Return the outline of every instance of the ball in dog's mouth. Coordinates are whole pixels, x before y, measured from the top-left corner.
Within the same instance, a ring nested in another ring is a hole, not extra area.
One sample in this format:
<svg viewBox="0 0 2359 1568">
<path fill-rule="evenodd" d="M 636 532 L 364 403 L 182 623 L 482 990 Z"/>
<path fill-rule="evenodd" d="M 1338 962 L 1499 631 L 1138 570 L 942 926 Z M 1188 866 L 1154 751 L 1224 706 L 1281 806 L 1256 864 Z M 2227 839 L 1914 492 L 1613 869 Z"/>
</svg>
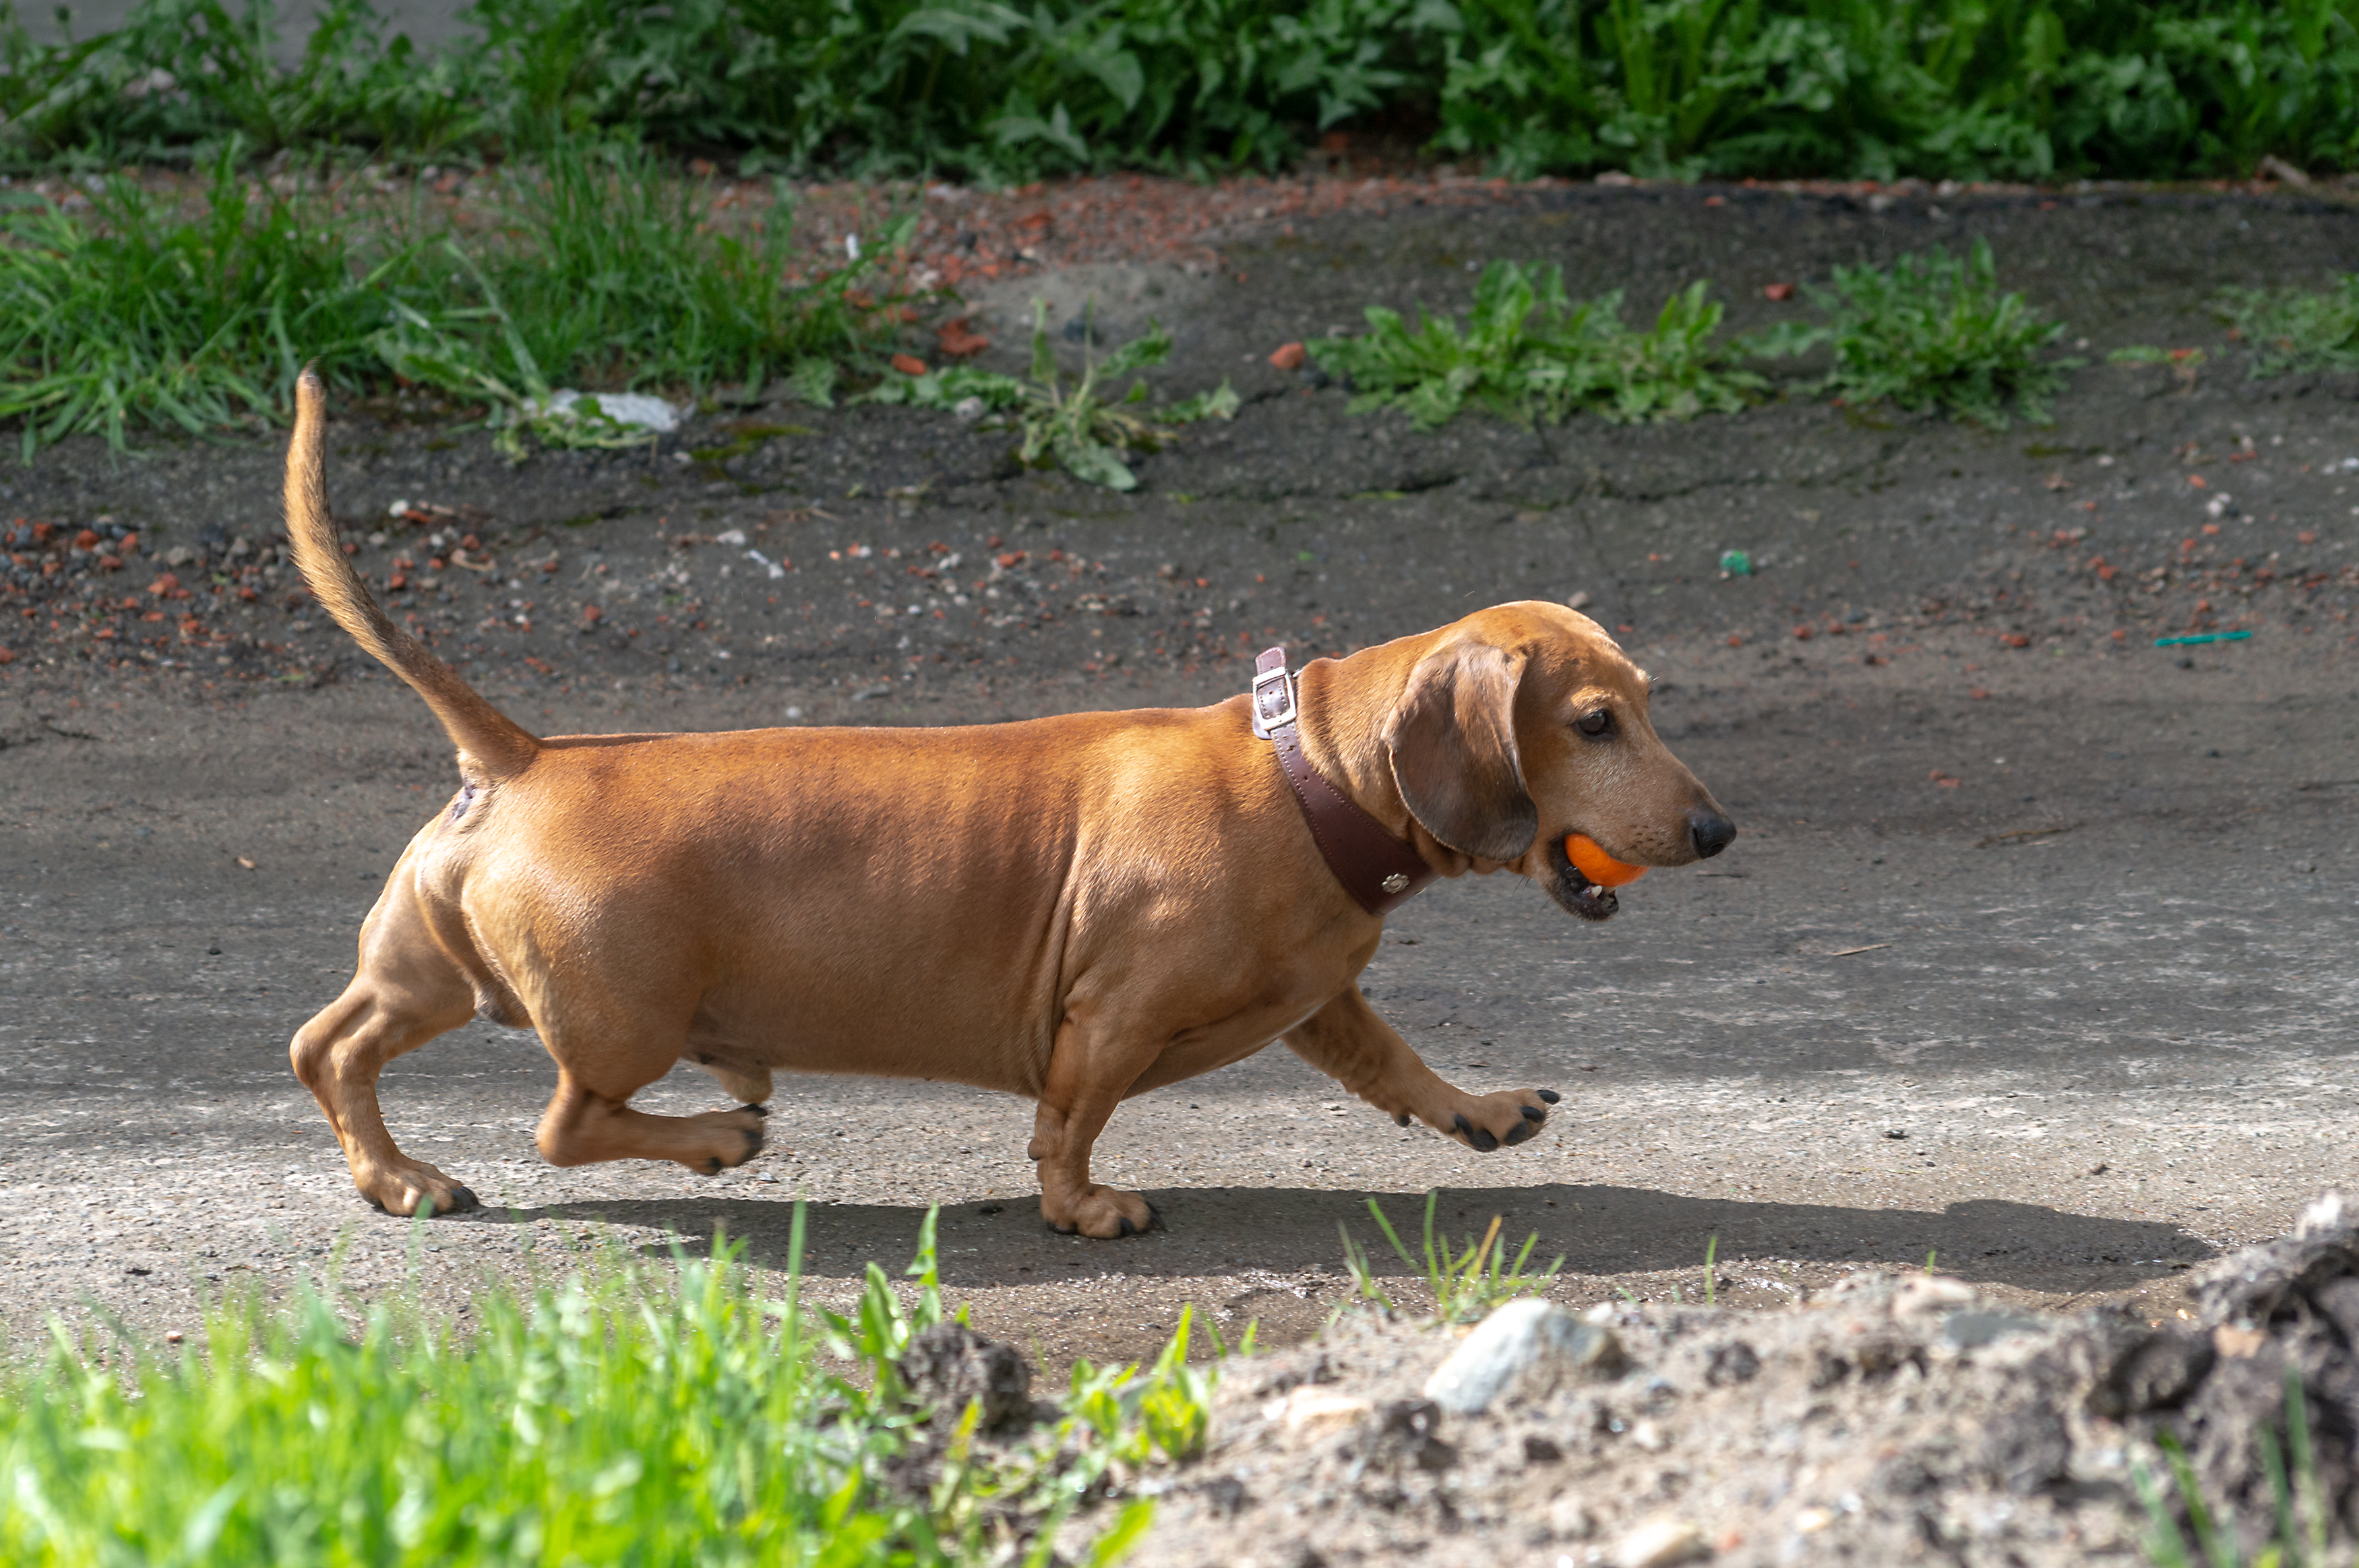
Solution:
<svg viewBox="0 0 2359 1568">
<path fill-rule="evenodd" d="M 1569 859 L 1563 838 L 1560 838 L 1551 842 L 1549 855 L 1553 875 L 1549 887 L 1551 897 L 1562 907 L 1582 919 L 1599 923 L 1611 918 L 1619 910 L 1618 897 L 1613 890 L 1595 884 Z"/>
</svg>

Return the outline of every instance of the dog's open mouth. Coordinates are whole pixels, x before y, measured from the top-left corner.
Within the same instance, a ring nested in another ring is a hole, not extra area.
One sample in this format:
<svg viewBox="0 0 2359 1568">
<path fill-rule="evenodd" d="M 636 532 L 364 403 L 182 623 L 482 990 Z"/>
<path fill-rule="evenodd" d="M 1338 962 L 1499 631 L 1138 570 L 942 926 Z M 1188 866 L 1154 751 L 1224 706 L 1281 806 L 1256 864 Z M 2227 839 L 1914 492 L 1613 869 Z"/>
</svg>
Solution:
<svg viewBox="0 0 2359 1568">
<path fill-rule="evenodd" d="M 1595 884 L 1570 861 L 1561 835 L 1553 838 L 1549 846 L 1549 860 L 1554 874 L 1549 884 L 1549 894 L 1560 905 L 1582 919 L 1596 922 L 1607 920 L 1619 911 L 1618 898 L 1614 891 Z"/>
</svg>

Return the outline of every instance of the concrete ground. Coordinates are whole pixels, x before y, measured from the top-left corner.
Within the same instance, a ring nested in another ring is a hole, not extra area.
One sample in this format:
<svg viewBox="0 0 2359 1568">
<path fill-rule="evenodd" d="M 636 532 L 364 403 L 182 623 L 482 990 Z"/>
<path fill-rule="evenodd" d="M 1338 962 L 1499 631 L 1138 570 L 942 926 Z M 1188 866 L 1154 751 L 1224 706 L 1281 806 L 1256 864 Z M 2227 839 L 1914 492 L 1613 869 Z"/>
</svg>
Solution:
<svg viewBox="0 0 2359 1568">
<path fill-rule="evenodd" d="M 1435 1067 L 1468 1087 L 1553 1085 L 1566 1098 L 1539 1140 L 1488 1156 L 1391 1124 L 1280 1050 L 1125 1106 L 1100 1145 L 1100 1177 L 1148 1191 L 1169 1228 L 1115 1244 L 1049 1236 L 1036 1212 L 1027 1105 L 953 1087 L 835 1078 L 782 1083 L 762 1158 L 718 1179 L 646 1165 L 546 1169 L 528 1137 L 555 1075 L 534 1037 L 474 1024 L 396 1064 L 382 1087 L 397 1138 L 473 1184 L 485 1211 L 416 1227 L 368 1211 L 285 1056 L 287 1038 L 350 974 L 354 932 L 400 845 L 454 784 L 426 711 L 279 592 L 220 612 L 219 654 L 114 658 L 73 639 L 71 606 L 29 611 L 0 689 L 0 1318 L 20 1337 L 51 1314 L 190 1328 L 201 1294 L 250 1281 L 274 1290 L 330 1265 L 364 1292 L 418 1274 L 433 1298 L 590 1245 L 699 1246 L 718 1227 L 782 1267 L 790 1200 L 810 1199 L 813 1289 L 847 1293 L 870 1259 L 896 1268 L 939 1203 L 946 1285 L 986 1329 L 1058 1360 L 1148 1354 L 1188 1302 L 1271 1343 L 1313 1331 L 1348 1288 L 1339 1227 L 1372 1244 L 1371 1195 L 1407 1233 L 1430 1188 L 1450 1236 L 1535 1233 L 1567 1302 L 1700 1292 L 1710 1249 L 1720 1301 L 1768 1305 L 1863 1264 L 1939 1264 L 2009 1298 L 2057 1307 L 2125 1296 L 2164 1316 L 2188 1266 L 2279 1227 L 2319 1186 L 2351 1180 L 2359 675 L 2347 623 L 2359 582 L 2343 460 L 2359 454 L 2348 385 L 2086 368 L 2050 427 L 1998 434 L 1792 403 L 1672 430 L 1523 432 L 1469 421 L 1426 438 L 1245 361 L 1329 327 L 1340 298 L 1464 288 L 1458 253 L 1558 255 L 1603 287 L 1717 267 L 1731 290 L 1986 225 L 2011 237 L 2038 297 L 2107 341 L 2194 341 L 2208 289 L 2259 249 L 2288 278 L 2349 244 L 2341 211 L 2263 204 L 1942 215 L 1788 204 L 1734 238 L 1653 200 L 1305 233 L 1237 263 L 1256 279 L 1189 299 L 1171 386 L 1233 373 L 1257 401 L 1148 464 L 1132 498 L 1006 469 L 986 438 L 903 410 L 782 410 L 801 433 L 719 450 L 701 424 L 670 460 L 544 458 L 511 471 L 476 437 L 341 425 L 331 485 L 356 518 L 403 497 L 480 507 L 487 552 L 564 560 L 543 578 L 460 581 L 408 601 L 487 692 L 543 732 L 807 722 L 947 722 L 1226 697 L 1266 640 L 1323 653 L 1429 628 L 1482 602 L 1579 594 L 1659 679 L 1657 722 L 1743 829 L 1723 858 L 1626 888 L 1616 921 L 1587 927 L 1511 880 L 1438 884 L 1397 914 L 1364 988 Z M 266 542 L 277 458 L 269 449 L 168 448 L 123 464 L 71 445 L 6 479 L 11 510 L 66 521 L 118 514 L 231 568 L 232 535 Z M 939 540 L 966 564 L 907 590 L 944 613 L 898 612 L 900 568 Z M 653 1110 L 717 1108 L 718 1089 L 685 1067 L 643 1098 Z M 734 525 L 794 567 L 780 593 L 715 540 Z M 2196 626 L 2252 629 L 2250 641 L 2158 650 L 2155 636 Z M 426 544 L 404 536 L 364 548 L 370 572 Z M 1765 569 L 1723 581 L 1718 551 L 1742 545 Z"/>
</svg>

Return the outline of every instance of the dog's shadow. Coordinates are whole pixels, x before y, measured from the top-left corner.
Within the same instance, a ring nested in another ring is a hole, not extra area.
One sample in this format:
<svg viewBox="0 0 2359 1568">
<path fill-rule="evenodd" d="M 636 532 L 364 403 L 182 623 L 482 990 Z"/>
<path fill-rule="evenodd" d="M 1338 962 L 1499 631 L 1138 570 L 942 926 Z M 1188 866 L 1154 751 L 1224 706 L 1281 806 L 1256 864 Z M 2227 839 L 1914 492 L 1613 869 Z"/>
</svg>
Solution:
<svg viewBox="0 0 2359 1568">
<path fill-rule="evenodd" d="M 2054 1290 L 2060 1279 L 2098 1271 L 2123 1282 L 2159 1276 L 2214 1255 L 2212 1246 L 2172 1223 L 2109 1218 L 1993 1198 L 1961 1201 L 1938 1211 L 1747 1202 L 1606 1185 L 1549 1184 L 1513 1189 L 1441 1189 L 1435 1231 L 1463 1247 L 1498 1215 L 1508 1245 L 1536 1232 L 1535 1268 L 1562 1253 L 1568 1275 L 1611 1275 L 1701 1268 L 1713 1238 L 1723 1270 L 1749 1260 L 1923 1267 L 1930 1255 L 1940 1270 L 1976 1282 Z M 1339 1226 L 1365 1249 L 1380 1275 L 1412 1273 L 1384 1239 L 1366 1206 L 1373 1197 L 1413 1254 L 1421 1249 L 1425 1195 L 1294 1188 L 1214 1187 L 1149 1191 L 1165 1227 L 1121 1241 L 1093 1241 L 1049 1232 L 1031 1196 L 942 1207 L 938 1223 L 939 1264 L 944 1285 L 969 1289 L 1024 1285 L 1099 1273 L 1184 1280 L 1253 1271 L 1340 1273 L 1345 1251 Z M 781 1196 L 597 1201 L 492 1211 L 482 1217 L 495 1223 L 601 1221 L 670 1233 L 646 1250 L 662 1254 L 677 1244 L 701 1253 L 717 1231 L 744 1242 L 745 1261 L 777 1271 L 788 1263 L 793 1202 Z M 813 1204 L 807 1206 L 802 1270 L 812 1280 L 854 1280 L 875 1260 L 895 1275 L 912 1254 L 925 1210 L 915 1206 Z"/>
</svg>

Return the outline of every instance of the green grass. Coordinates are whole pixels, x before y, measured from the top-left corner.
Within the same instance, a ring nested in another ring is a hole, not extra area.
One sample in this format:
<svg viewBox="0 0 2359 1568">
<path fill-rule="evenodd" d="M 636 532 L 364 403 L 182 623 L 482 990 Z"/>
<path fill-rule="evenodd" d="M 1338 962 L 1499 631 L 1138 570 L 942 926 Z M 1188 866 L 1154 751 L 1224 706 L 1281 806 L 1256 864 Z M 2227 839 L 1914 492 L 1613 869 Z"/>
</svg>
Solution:
<svg viewBox="0 0 2359 1568">
<path fill-rule="evenodd" d="M 1620 293 L 1576 302 L 1567 295 L 1559 265 L 1495 261 L 1483 269 L 1465 326 L 1419 308 L 1414 328 L 1391 308 L 1368 307 L 1366 335 L 1320 340 L 1307 346 L 1323 368 L 1350 381 L 1354 413 L 1388 406 L 1403 410 L 1418 429 L 1440 426 L 1472 405 L 1521 423 L 1560 422 L 1583 411 L 1622 423 L 1688 418 L 1707 411 L 1734 412 L 1745 406 L 1767 384 L 1761 377 L 1735 366 L 1732 353 L 1714 339 L 1723 312 L 1701 281 L 1668 298 L 1651 329 L 1634 332 L 1622 322 Z"/>
<path fill-rule="evenodd" d="M 2359 155 L 2359 0 L 832 0 L 826 6 L 752 0 L 474 0 L 457 47 L 429 54 L 388 29 L 364 0 L 330 0 L 310 47 L 291 69 L 273 63 L 274 15 L 264 0 L 141 0 L 120 29 L 64 45 L 36 45 L 9 11 L 0 25 L 0 157 L 22 166 L 186 157 L 236 135 L 256 151 L 331 146 L 424 158 L 496 157 L 598 127 L 801 171 L 943 175 L 1002 183 L 1122 166 L 1190 172 L 1281 165 L 1332 126 L 1385 123 L 1430 135 L 1430 148 L 1515 176 L 1625 168 L 1644 175 L 1997 178 L 2244 177 L 2268 153 L 2310 168 L 2350 168 Z"/>
<path fill-rule="evenodd" d="M 2156 1568 L 2324 1568 L 2348 1559 L 2329 1552 L 2332 1498 L 2321 1478 L 2310 1427 L 2305 1390 L 2299 1368 L 2288 1363 L 2284 1375 L 2286 1440 L 2281 1447 L 2276 1433 L 2264 1427 L 2257 1432 L 2258 1459 L 2269 1485 L 2274 1527 L 2267 1541 L 2247 1559 L 2233 1507 L 2207 1503 L 2187 1451 L 2175 1434 L 2165 1430 L 2156 1439 L 2169 1477 L 2166 1486 L 2142 1463 L 2132 1464 L 2132 1482 L 2147 1516 L 2147 1555 Z M 2183 1530 L 2177 1513 L 2183 1511 L 2186 1520 Z"/>
<path fill-rule="evenodd" d="M 1421 1256 L 1413 1258 L 1376 1201 L 1366 1200 L 1372 1217 L 1397 1256 L 1413 1270 L 1420 1269 L 1434 1303 L 1435 1321 L 1444 1324 L 1473 1322 L 1506 1302 L 1543 1292 L 1560 1273 L 1564 1260 L 1560 1256 L 1540 1273 L 1527 1271 L 1539 1238 L 1535 1231 L 1510 1261 L 1499 1238 L 1502 1220 L 1495 1216 L 1484 1238 L 1454 1247 L 1435 1229 L 1439 1191 L 1427 1194 Z M 1399 1307 L 1378 1282 L 1369 1255 L 1340 1224 L 1348 1272 L 1360 1300 L 1396 1314 Z"/>
<path fill-rule="evenodd" d="M 282 1312 L 248 1301 L 214 1307 L 200 1346 L 158 1354 L 127 1339 L 82 1345 L 59 1332 L 45 1363 L 0 1370 L 0 1559 L 18 1568 L 103 1568 L 115 1564 L 234 1565 L 542 1563 L 903 1565 L 1049 1561 L 1049 1541 L 1078 1509 L 1094 1507 L 1091 1564 L 1111 1563 L 1146 1528 L 1150 1504 L 1086 1504 L 1116 1463 L 1139 1469 L 1190 1455 L 1202 1442 L 1212 1374 L 1186 1366 L 1187 1324 L 1150 1368 L 1077 1367 L 1054 1421 L 1013 1439 L 977 1436 L 973 1406 L 951 1429 L 929 1482 L 897 1482 L 927 1438 L 894 1364 L 911 1336 L 944 1317 L 927 1218 L 908 1306 L 873 1264 L 856 1310 L 835 1315 L 800 1301 L 797 1271 L 803 1231 L 798 1207 L 784 1297 L 762 1300 L 734 1247 L 666 1269 L 614 1260 L 527 1293 L 495 1286 L 475 1297 L 463 1332 L 412 1310 L 376 1306 L 350 1325 L 332 1294 L 307 1291 Z"/>
<path fill-rule="evenodd" d="M 1046 300 L 1036 300 L 1029 380 L 955 365 L 912 375 L 897 369 L 857 401 L 919 406 L 960 413 L 1017 431 L 1016 460 L 1027 467 L 1056 465 L 1086 482 L 1118 491 L 1136 489 L 1137 480 L 1122 457 L 1126 450 L 1152 451 L 1177 434 L 1176 427 L 1208 418 L 1230 419 L 1240 403 L 1225 379 L 1218 388 L 1151 411 L 1147 406 L 1150 392 L 1144 379 L 1136 379 L 1121 396 L 1109 398 L 1103 385 L 1167 359 L 1170 337 L 1150 319 L 1147 333 L 1099 359 L 1094 350 L 1094 305 L 1083 313 L 1083 366 L 1073 385 L 1067 387 L 1051 343 Z"/>
<path fill-rule="evenodd" d="M 1806 297 L 1831 319 L 1821 325 L 1789 324 L 1748 344 L 1765 354 L 1797 352 L 1822 343 L 1832 349 L 1832 369 L 1819 385 L 1854 405 L 1888 401 L 1911 412 L 1942 412 L 1995 428 L 2007 425 L 2010 409 L 2034 423 L 2047 423 L 2046 401 L 2064 385 L 2065 373 L 2081 362 L 2045 357 L 2065 327 L 2046 318 L 2020 294 L 2000 289 L 1988 244 L 1977 238 L 1967 258 L 1957 258 L 1941 250 L 1900 258 L 1891 268 L 1836 266 L 1831 287 L 1806 286 Z"/>
<path fill-rule="evenodd" d="M 88 216 L 70 215 L 46 200 L 21 199 L 0 211 L 0 417 L 21 417 L 24 454 L 69 434 L 99 433 L 119 448 L 133 423 L 168 425 L 200 433 L 284 406 L 303 361 L 316 357 L 340 381 L 374 363 L 371 336 L 389 323 L 388 300 L 408 281 L 405 257 L 375 265 L 355 253 L 342 225 L 303 223 L 290 205 L 266 193 L 255 198 L 225 155 L 216 165 L 204 213 L 192 222 L 130 181 L 109 178 L 92 192 Z"/>
<path fill-rule="evenodd" d="M 723 220 L 712 213 L 710 187 L 683 178 L 639 147 L 567 137 L 503 171 L 484 211 L 459 226 L 417 204 L 335 210 L 323 196 L 284 197 L 238 173 L 234 146 L 218 156 L 193 218 L 166 197 L 118 177 L 100 182 L 84 214 L 35 197 L 0 210 L 0 417 L 22 417 L 24 453 L 71 434 L 98 434 L 120 448 L 138 426 L 205 431 L 284 412 L 300 365 L 316 359 L 331 383 L 359 391 L 398 377 L 493 409 L 512 448 L 527 429 L 558 442 L 604 439 L 597 429 L 528 416 L 555 387 L 702 389 L 788 372 L 806 391 L 823 388 L 838 361 L 861 359 L 884 343 L 896 300 L 869 298 L 859 287 L 877 287 L 872 262 L 854 264 L 805 287 L 781 282 L 793 207 L 785 190 L 766 212 Z M 893 250 L 898 232 L 870 244 L 870 257 Z"/>
<path fill-rule="evenodd" d="M 2299 371 L 2359 369 L 2359 274 L 2338 275 L 2324 290 L 2280 289 L 2239 289 L 2225 291 L 2219 299 L 2220 312 L 2249 351 L 2251 373 L 2257 378 Z"/>
</svg>

